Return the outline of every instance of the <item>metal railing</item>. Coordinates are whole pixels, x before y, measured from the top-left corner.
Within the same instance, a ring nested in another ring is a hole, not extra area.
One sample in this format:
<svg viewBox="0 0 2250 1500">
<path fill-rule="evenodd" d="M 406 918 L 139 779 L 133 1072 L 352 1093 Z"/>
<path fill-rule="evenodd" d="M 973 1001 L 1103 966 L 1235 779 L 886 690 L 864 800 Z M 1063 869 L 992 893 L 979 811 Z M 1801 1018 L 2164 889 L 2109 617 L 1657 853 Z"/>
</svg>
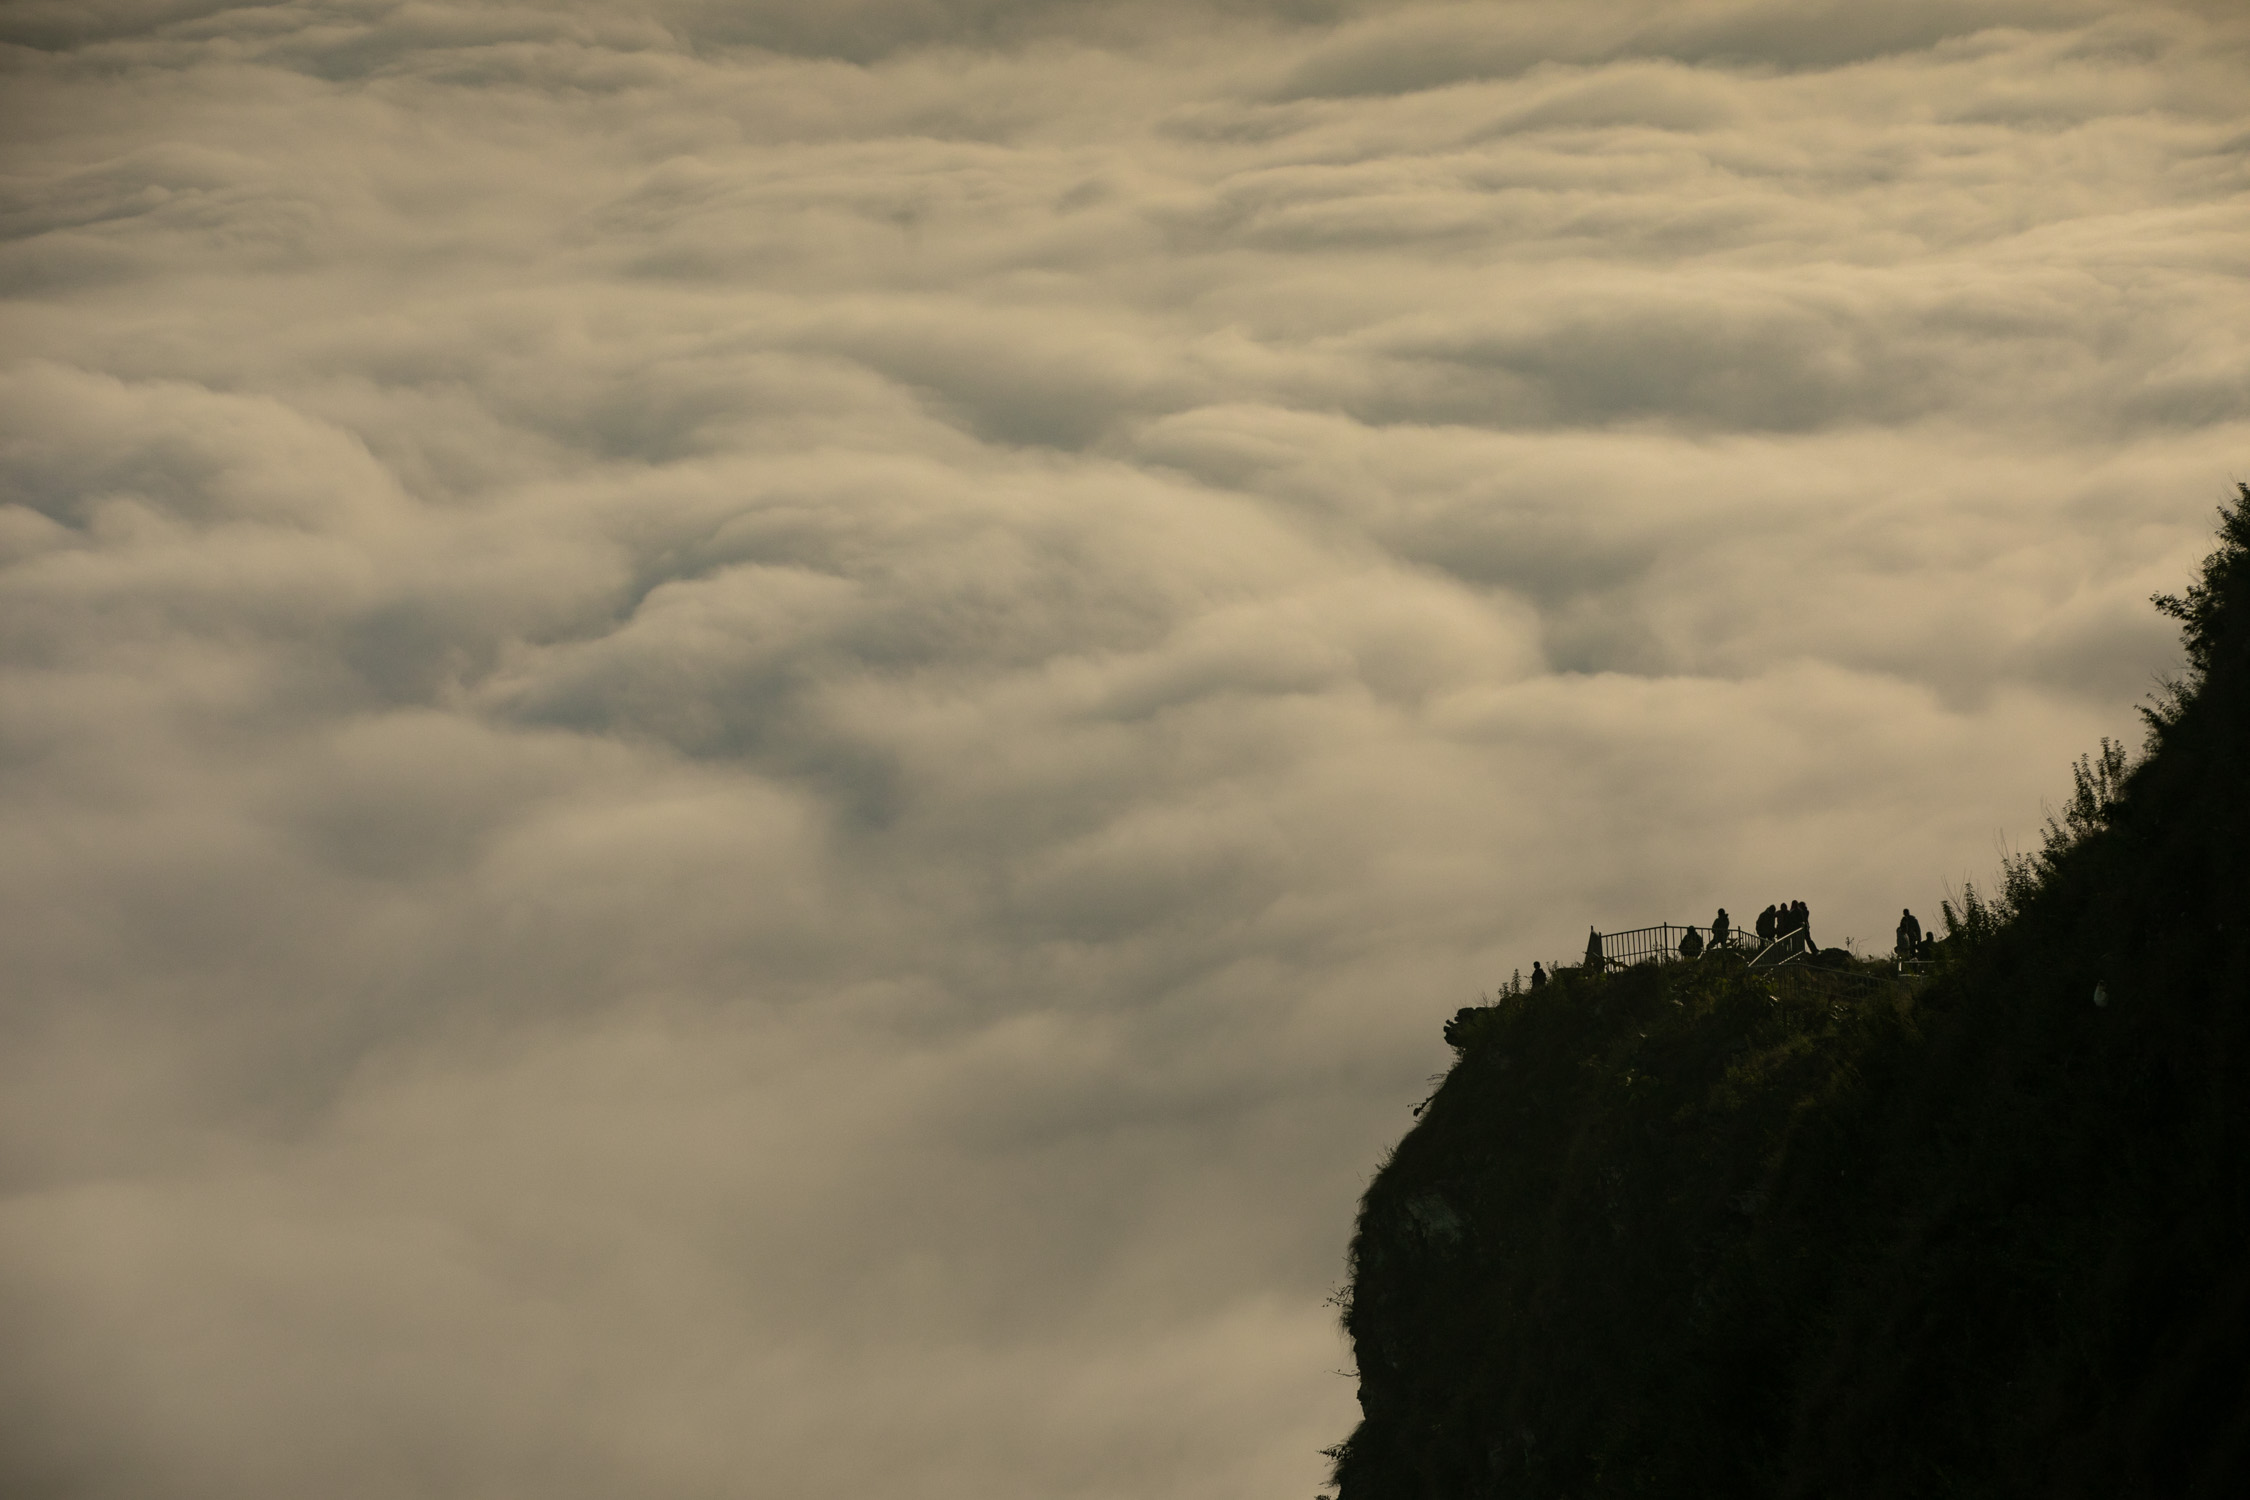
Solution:
<svg viewBox="0 0 2250 1500">
<path fill-rule="evenodd" d="M 1721 948 L 1757 954 L 1761 947 L 1755 934 L 1731 927 L 1722 942 L 1712 928 L 1688 925 L 1660 924 L 1650 927 L 1599 934 L 1601 965 L 1605 970 L 1631 967 L 1648 963 L 1681 962 Z M 1682 953 L 1681 943 L 1691 932 L 1696 938 L 1694 955 Z"/>
<path fill-rule="evenodd" d="M 1678 924 L 1661 924 L 1599 935 L 1599 969 L 1606 972 L 1647 965 L 1698 961 L 1720 951 L 1748 955 L 1750 971 L 1816 981 L 1820 989 L 1864 994 L 1906 983 L 1931 966 L 1912 959 L 1899 963 L 1896 976 L 1872 974 L 1863 970 L 1833 969 L 1811 962 L 1816 952 L 1804 930 L 1787 931 L 1770 940 L 1761 940 L 1754 931 L 1731 927 L 1722 941 L 1713 928 Z M 1682 942 L 1693 933 L 1692 952 L 1682 952 Z M 1593 967 L 1594 953 L 1588 952 L 1585 967 Z"/>
<path fill-rule="evenodd" d="M 1749 966 L 1753 969 L 1771 969 L 1800 961 L 1810 956 L 1813 950 L 1808 933 L 1801 928 L 1778 934 L 1774 940 L 1759 947 Z"/>
<path fill-rule="evenodd" d="M 1750 969 L 1768 973 L 1784 967 L 1819 967 L 1808 962 L 1816 952 L 1806 930 L 1794 929 L 1769 940 L 1740 927 L 1730 927 L 1723 938 L 1711 927 L 1685 927 L 1677 922 L 1658 922 L 1655 927 L 1630 927 L 1614 933 L 1594 933 L 1600 941 L 1600 970 L 1627 969 L 1648 963 L 1691 963 L 1722 951 L 1749 956 Z M 1936 966 L 1910 957 L 1897 963 L 1897 976 L 1860 975 L 1869 983 L 1897 983 Z M 1680 950 L 1688 932 L 1694 933 L 1693 952 Z"/>
</svg>

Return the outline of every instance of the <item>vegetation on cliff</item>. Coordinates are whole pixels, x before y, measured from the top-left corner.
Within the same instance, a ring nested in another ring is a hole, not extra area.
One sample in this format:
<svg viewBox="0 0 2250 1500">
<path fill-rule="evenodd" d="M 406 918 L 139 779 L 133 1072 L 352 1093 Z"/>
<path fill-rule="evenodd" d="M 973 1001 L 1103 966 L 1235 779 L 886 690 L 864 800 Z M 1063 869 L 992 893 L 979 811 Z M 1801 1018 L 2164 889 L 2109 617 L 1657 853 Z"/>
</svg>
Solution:
<svg viewBox="0 0 2250 1500">
<path fill-rule="evenodd" d="M 2182 623 L 2189 671 L 2149 712 L 2148 748 L 2136 762 L 2109 744 L 2077 766 L 2075 791 L 2039 853 L 2009 865 L 1997 893 L 1952 907 L 1939 970 L 1912 991 L 1751 973 L 1729 953 L 1603 976 L 1565 972 L 1544 989 L 1464 1013 L 1449 1030 L 1460 1059 L 1366 1194 L 1354 1243 L 1344 1322 L 1356 1348 L 1364 1421 L 1335 1452 L 1341 1500 L 1462 1500 L 1497 1495 L 2250 1495 L 2250 487 L 2242 488 L 2196 586 L 2157 605 Z"/>
</svg>

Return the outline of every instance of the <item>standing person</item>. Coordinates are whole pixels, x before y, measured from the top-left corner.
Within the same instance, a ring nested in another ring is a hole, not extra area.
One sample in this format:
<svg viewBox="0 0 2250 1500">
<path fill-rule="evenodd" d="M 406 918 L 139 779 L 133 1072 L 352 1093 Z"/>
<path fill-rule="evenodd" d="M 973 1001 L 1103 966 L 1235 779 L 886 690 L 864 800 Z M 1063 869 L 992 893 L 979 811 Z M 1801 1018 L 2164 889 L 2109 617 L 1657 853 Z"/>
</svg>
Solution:
<svg viewBox="0 0 2250 1500">
<path fill-rule="evenodd" d="M 1584 958 L 1584 966 L 1589 972 L 1600 973 L 1605 967 L 1601 936 L 1597 930 L 1590 927 Z"/>
<path fill-rule="evenodd" d="M 1725 908 L 1721 907 L 1717 912 L 1711 925 L 1711 943 L 1714 948 L 1727 947 L 1731 941 L 1732 931 L 1729 917 Z"/>
<path fill-rule="evenodd" d="M 1793 903 L 1793 915 L 1792 920 L 1794 930 L 1801 934 L 1804 947 L 1807 952 L 1818 951 L 1809 931 L 1809 908 L 1801 899 Z"/>
<path fill-rule="evenodd" d="M 1529 981 L 1529 989 L 1536 991 L 1546 986 L 1548 982 L 1548 976 L 1539 961 L 1535 961 Z"/>
<path fill-rule="evenodd" d="M 1761 949 L 1768 946 L 1774 941 L 1777 935 L 1777 908 L 1770 903 L 1755 919 L 1755 928 Z"/>
<path fill-rule="evenodd" d="M 1902 908 L 1902 914 L 1896 930 L 1895 952 L 1902 959 L 1912 959 L 1918 951 L 1922 934 L 1920 925 L 1909 909 Z"/>
</svg>

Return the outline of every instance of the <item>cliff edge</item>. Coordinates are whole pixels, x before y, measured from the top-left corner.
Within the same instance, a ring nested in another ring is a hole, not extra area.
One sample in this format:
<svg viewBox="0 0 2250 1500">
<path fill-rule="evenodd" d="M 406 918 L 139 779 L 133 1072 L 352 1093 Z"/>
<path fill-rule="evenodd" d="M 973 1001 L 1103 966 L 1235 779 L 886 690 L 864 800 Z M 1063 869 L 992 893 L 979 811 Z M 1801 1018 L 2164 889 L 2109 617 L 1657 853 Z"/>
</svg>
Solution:
<svg viewBox="0 0 2250 1500">
<path fill-rule="evenodd" d="M 1459 1060 L 1364 1196 L 1344 1320 L 1356 1352 L 1364 1420 L 1334 1452 L 1340 1500 L 1469 1500 L 1483 1496 L 2250 1495 L 2250 485 L 2223 514 L 2220 545 L 2187 595 L 2156 602 L 2183 625 L 2189 672 L 2153 709 L 2139 760 L 2110 745 L 2079 763 L 2074 792 L 2039 853 L 2008 866 L 1999 890 L 1948 909 L 1944 957 L 1915 987 L 1750 972 L 1736 953 L 1603 975 L 1565 972 L 1543 990 L 1463 1013 L 1447 1030 Z"/>
</svg>

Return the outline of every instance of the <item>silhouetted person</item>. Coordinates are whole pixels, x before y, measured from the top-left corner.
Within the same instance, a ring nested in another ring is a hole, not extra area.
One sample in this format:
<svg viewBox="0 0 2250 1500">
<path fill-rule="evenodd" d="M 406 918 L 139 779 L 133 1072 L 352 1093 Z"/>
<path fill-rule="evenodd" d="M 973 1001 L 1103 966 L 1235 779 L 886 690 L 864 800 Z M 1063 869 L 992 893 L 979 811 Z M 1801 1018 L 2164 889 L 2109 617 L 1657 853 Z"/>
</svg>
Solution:
<svg viewBox="0 0 2250 1500">
<path fill-rule="evenodd" d="M 1770 945 L 1778 936 L 1778 913 L 1775 905 L 1769 904 L 1756 918 L 1755 927 L 1761 948 Z"/>
<path fill-rule="evenodd" d="M 1529 980 L 1529 988 L 1535 991 L 1545 986 L 1548 982 L 1548 976 L 1539 961 L 1535 961 Z"/>
<path fill-rule="evenodd" d="M 1814 950 L 1814 944 L 1809 932 L 1809 909 L 1802 900 L 1792 902 L 1792 930 L 1802 934 L 1803 942 L 1807 950 Z"/>
<path fill-rule="evenodd" d="M 1896 941 L 1895 950 L 1901 958 L 1911 958 L 1916 955 L 1921 941 L 1922 931 L 1919 923 L 1910 910 L 1902 908 L 1902 915 L 1896 930 Z"/>
<path fill-rule="evenodd" d="M 1937 942 L 1934 933 L 1924 935 L 1917 947 L 1917 956 L 1923 960 L 1930 961 L 1935 960 Z"/>
<path fill-rule="evenodd" d="M 1591 972 L 1601 972 L 1604 967 L 1604 958 L 1601 937 L 1597 930 L 1590 927 L 1589 937 L 1584 956 L 1584 965 Z"/>
<path fill-rule="evenodd" d="M 1685 931 L 1677 949 L 1681 958 L 1690 960 L 1699 958 L 1703 951 L 1703 940 L 1698 930 L 1691 927 Z"/>
<path fill-rule="evenodd" d="M 1710 942 L 1713 947 L 1727 947 L 1732 939 L 1732 928 L 1727 911 L 1723 907 L 1718 909 L 1711 926 L 1712 937 Z"/>
</svg>

